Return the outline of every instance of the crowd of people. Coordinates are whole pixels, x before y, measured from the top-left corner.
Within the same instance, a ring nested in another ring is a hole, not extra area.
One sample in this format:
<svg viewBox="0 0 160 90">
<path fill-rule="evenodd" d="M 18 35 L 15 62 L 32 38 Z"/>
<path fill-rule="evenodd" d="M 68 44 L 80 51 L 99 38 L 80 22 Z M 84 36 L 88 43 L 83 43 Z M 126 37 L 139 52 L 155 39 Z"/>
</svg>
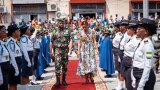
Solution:
<svg viewBox="0 0 160 90">
<path fill-rule="evenodd" d="M 113 20 L 111 16 L 109 21 L 106 17 L 104 20 L 92 18 L 87 17 L 76 20 L 72 20 L 71 19 L 69 23 L 66 19 L 58 19 L 56 23 L 46 22 L 39 22 L 34 19 L 30 24 L 25 23 L 24 20 L 18 24 L 12 22 L 7 28 L 3 25 L 0 26 L 0 85 L 0 89 L 5 90 L 17 90 L 17 84 L 21 84 L 28 90 L 28 84 L 37 85 L 36 79 L 39 80 L 44 79 L 40 76 L 47 71 L 44 69 L 51 65 L 48 64 L 53 61 L 55 62 L 55 67 L 56 81 L 55 86 L 58 87 L 61 85 L 60 78 L 61 70 L 62 68 L 62 85 L 66 86 L 67 85 L 66 77 L 68 58 L 72 53 L 74 51 L 79 59 L 79 62 L 77 70 L 77 75 L 85 78 L 85 84 L 88 84 L 89 82 L 94 83 L 93 77 L 95 76 L 97 71 L 96 56 L 99 55 L 99 66 L 102 70 L 106 72 L 106 78 L 110 78 L 114 74 L 116 69 L 118 72 L 118 84 L 116 90 L 120 90 L 124 89 L 131 90 L 154 90 L 154 87 L 156 78 L 153 69 L 153 65 L 154 47 L 150 38 L 154 34 L 156 33 L 156 25 L 155 21 L 148 19 L 144 18 L 139 21 L 128 19 L 130 20 L 121 19 L 123 20 L 118 19 L 116 14 L 116 18 Z M 29 76 L 33 76 L 30 82 Z"/>
</svg>

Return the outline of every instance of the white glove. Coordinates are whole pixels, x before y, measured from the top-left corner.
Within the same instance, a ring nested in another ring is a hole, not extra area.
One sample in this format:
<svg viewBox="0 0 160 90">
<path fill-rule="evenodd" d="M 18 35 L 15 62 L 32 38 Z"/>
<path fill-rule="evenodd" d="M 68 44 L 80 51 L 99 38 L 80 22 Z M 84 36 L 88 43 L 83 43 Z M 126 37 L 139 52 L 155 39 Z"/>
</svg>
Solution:
<svg viewBox="0 0 160 90">
<path fill-rule="evenodd" d="M 29 61 L 27 66 L 30 67 L 31 67 L 31 63 Z"/>
<path fill-rule="evenodd" d="M 13 75 L 18 76 L 19 75 L 19 71 L 17 70 L 15 70 L 15 74 Z"/>
<path fill-rule="evenodd" d="M 143 90 L 143 87 L 138 87 L 137 90 Z"/>
<path fill-rule="evenodd" d="M 132 87 L 135 88 L 136 88 L 136 81 L 134 79 L 132 82 Z"/>
</svg>

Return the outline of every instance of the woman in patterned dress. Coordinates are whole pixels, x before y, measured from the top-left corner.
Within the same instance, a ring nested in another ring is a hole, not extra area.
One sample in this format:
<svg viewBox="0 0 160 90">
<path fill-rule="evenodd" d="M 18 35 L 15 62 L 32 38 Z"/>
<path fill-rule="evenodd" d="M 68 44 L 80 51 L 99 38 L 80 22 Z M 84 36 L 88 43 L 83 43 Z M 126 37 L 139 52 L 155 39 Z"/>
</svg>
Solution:
<svg viewBox="0 0 160 90">
<path fill-rule="evenodd" d="M 86 80 L 85 83 L 87 84 L 89 81 L 89 77 L 90 79 L 90 80 L 93 84 L 94 83 L 93 74 L 96 74 L 96 58 L 95 51 L 96 49 L 98 53 L 98 49 L 96 41 L 96 37 L 95 32 L 88 28 L 88 22 L 84 21 L 85 22 L 82 22 L 83 31 L 80 32 L 80 39 L 78 43 L 78 53 L 79 63 L 77 71 L 77 74 L 80 76 L 84 76 Z"/>
</svg>

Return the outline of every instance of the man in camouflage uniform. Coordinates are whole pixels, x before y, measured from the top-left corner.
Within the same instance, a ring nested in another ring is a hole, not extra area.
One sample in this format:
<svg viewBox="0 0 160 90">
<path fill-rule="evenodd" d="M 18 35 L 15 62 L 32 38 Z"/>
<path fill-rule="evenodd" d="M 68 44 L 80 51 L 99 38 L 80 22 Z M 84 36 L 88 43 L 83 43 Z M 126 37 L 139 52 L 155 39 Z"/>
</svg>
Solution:
<svg viewBox="0 0 160 90">
<path fill-rule="evenodd" d="M 60 76 L 61 66 L 62 68 L 62 83 L 65 87 L 67 84 L 65 79 L 66 79 L 67 66 L 68 62 L 68 54 L 69 50 L 70 50 L 68 46 L 69 46 L 70 38 L 71 40 L 71 35 L 70 30 L 69 30 L 65 28 L 64 27 L 64 22 L 61 18 L 59 21 L 58 19 L 58 27 L 56 27 L 52 34 L 52 43 L 51 47 L 52 45 L 54 49 L 55 48 L 54 54 L 55 56 L 55 67 L 56 79 L 56 83 L 55 85 L 56 87 L 60 85 Z"/>
</svg>

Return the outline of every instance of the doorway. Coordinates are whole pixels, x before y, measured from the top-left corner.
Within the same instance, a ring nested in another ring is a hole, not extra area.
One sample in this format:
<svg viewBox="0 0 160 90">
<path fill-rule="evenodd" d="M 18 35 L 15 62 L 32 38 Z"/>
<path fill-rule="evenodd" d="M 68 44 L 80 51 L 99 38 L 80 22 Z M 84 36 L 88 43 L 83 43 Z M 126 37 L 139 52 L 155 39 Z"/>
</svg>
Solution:
<svg viewBox="0 0 160 90">
<path fill-rule="evenodd" d="M 80 14 L 80 16 L 93 18 L 94 17 L 95 19 L 96 15 L 95 13 L 86 13 L 84 14 Z"/>
<path fill-rule="evenodd" d="M 37 20 L 38 19 L 38 15 L 30 15 L 30 20 L 33 21 L 31 20 L 36 19 Z"/>
</svg>

